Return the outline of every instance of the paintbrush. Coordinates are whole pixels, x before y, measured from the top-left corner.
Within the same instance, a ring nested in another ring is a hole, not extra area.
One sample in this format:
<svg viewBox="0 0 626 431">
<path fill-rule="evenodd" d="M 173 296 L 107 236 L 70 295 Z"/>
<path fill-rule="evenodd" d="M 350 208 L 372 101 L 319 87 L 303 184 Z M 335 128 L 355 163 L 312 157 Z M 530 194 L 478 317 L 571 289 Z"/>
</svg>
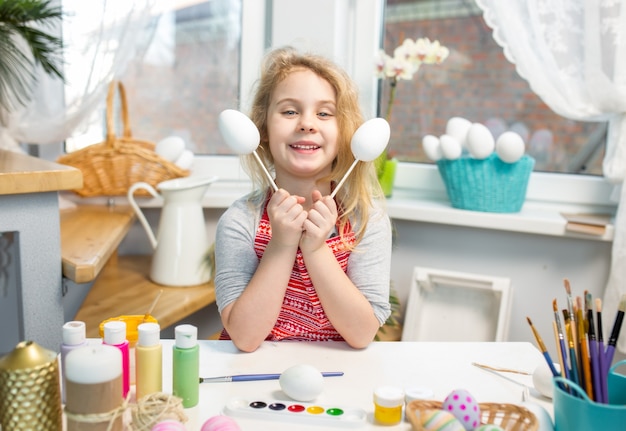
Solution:
<svg viewBox="0 0 626 431">
<path fill-rule="evenodd" d="M 270 380 L 275 380 L 280 378 L 281 374 L 242 374 L 238 375 L 203 378 L 201 376 L 198 381 L 201 383 L 224 382 L 249 381 Z M 322 377 L 331 377 L 342 376 L 345 374 L 342 372 L 322 372 Z"/>
<path fill-rule="evenodd" d="M 566 345 L 565 344 L 563 328 L 561 322 L 558 310 L 557 301 L 555 298 L 553 301 L 553 309 L 556 328 L 557 333 L 558 343 L 562 373 L 566 379 L 570 379 L 570 374 L 568 366 Z"/>
<path fill-rule="evenodd" d="M 589 352 L 587 334 L 585 330 L 585 320 L 583 314 L 583 302 L 581 297 L 577 297 L 577 307 L 576 311 L 577 315 L 577 325 L 579 348 L 579 352 L 581 368 L 582 369 L 581 382 L 589 398 L 594 400 L 592 381 L 590 361 L 589 360 Z"/>
<path fill-rule="evenodd" d="M 150 316 L 154 309 L 163 292 L 163 289 L 160 289 L 159 293 L 158 293 L 150 307 L 144 316 L 143 321 L 144 322 L 146 322 L 149 316 Z"/>
<path fill-rule="evenodd" d="M 538 346 L 548 364 L 548 365 L 553 376 L 560 377 L 560 373 L 556 369 L 547 349 L 542 339 L 537 330 L 532 323 L 531 319 L 527 316 L 527 320 L 530 326 Z"/>
<path fill-rule="evenodd" d="M 568 310 L 572 325 L 572 333 L 574 337 L 574 348 L 576 353 L 578 357 L 578 346 L 576 341 L 577 339 L 577 331 L 576 316 L 574 308 L 574 302 L 572 294 L 571 287 L 569 280 L 566 277 L 563 281 L 567 296 L 566 295 L 567 301 Z"/>
<path fill-rule="evenodd" d="M 608 401 L 608 391 L 607 382 L 605 376 L 607 373 L 605 362 L 605 351 L 603 339 L 602 310 L 602 301 L 599 297 L 595 299 L 596 310 L 597 328 L 598 350 L 598 361 L 600 373 L 600 391 L 602 398 L 602 402 L 607 403 Z"/>
<path fill-rule="evenodd" d="M 624 314 L 626 310 L 626 294 L 622 294 L 617 314 L 612 328 L 612 330 L 609 338 L 605 356 L 605 366 L 607 371 L 611 367 L 615 351 L 615 349 L 619 335 L 624 317 Z"/>
<path fill-rule="evenodd" d="M 575 348 L 575 341 L 574 336 L 572 330 L 572 325 L 569 311 L 567 309 L 563 309 L 562 311 L 564 318 L 566 332 L 568 340 L 569 351 L 571 368 L 570 378 L 573 382 L 578 384 L 579 378 L 578 366 L 577 363 L 578 361 Z"/>
<path fill-rule="evenodd" d="M 594 399 L 598 402 L 603 402 L 600 383 L 600 372 L 598 360 L 598 346 L 594 326 L 593 310 L 592 307 L 593 301 L 592 294 L 586 291 L 585 294 L 585 300 L 587 316 L 588 330 L 588 338 L 590 362 Z"/>
</svg>

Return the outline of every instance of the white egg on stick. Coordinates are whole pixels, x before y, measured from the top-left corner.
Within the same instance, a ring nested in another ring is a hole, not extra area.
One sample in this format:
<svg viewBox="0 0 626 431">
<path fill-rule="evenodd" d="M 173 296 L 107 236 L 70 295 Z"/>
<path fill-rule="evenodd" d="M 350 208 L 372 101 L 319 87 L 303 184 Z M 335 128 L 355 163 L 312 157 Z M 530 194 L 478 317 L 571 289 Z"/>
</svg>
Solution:
<svg viewBox="0 0 626 431">
<path fill-rule="evenodd" d="M 256 126 L 249 117 L 239 111 L 231 109 L 226 109 L 219 114 L 218 119 L 218 127 L 222 136 L 231 150 L 238 154 L 242 155 L 253 154 L 259 164 L 273 187 L 274 191 L 278 190 L 277 186 L 269 172 L 258 155 L 256 151 L 260 142 L 260 133 Z"/>
<path fill-rule="evenodd" d="M 339 189 L 343 184 L 359 161 L 369 162 L 374 160 L 381 155 L 388 143 L 390 138 L 390 127 L 388 122 L 382 118 L 373 118 L 363 123 L 354 133 L 351 140 L 351 150 L 355 158 L 354 161 L 344 176 L 335 188 L 331 194 L 331 198 L 334 198 Z"/>
</svg>

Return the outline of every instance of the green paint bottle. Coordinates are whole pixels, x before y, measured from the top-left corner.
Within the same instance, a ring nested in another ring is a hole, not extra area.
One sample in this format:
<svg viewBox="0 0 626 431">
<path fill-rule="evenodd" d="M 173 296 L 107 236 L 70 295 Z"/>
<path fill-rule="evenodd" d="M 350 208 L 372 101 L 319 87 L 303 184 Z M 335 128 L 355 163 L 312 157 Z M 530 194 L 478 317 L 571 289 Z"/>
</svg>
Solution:
<svg viewBox="0 0 626 431">
<path fill-rule="evenodd" d="M 197 327 L 187 324 L 175 326 L 175 345 L 173 349 L 173 395 L 182 399 L 183 408 L 190 408 L 196 406 L 199 401 L 199 347 L 197 341 Z"/>
</svg>

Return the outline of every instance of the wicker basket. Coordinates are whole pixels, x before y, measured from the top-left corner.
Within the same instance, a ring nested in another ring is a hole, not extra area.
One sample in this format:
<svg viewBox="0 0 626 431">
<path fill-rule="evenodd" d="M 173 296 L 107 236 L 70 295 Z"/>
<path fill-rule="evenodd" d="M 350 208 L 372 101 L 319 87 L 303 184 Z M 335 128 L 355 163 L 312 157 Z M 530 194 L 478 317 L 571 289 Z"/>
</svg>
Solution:
<svg viewBox="0 0 626 431">
<path fill-rule="evenodd" d="M 155 153 L 155 145 L 151 142 L 133 138 L 130 128 L 125 90 L 122 83 L 114 81 L 109 85 L 107 98 L 106 119 L 107 132 L 105 141 L 62 156 L 58 159 L 58 163 L 72 166 L 81 170 L 83 175 L 83 188 L 73 191 L 83 197 L 104 196 L 125 196 L 131 185 L 140 181 L 148 183 L 153 186 L 163 181 L 190 175 L 189 171 L 181 168 Z M 123 137 L 117 137 L 115 133 L 114 114 L 114 102 L 116 86 L 119 91 L 123 129 Z M 141 190 L 137 194 L 149 195 L 146 191 Z"/>
<path fill-rule="evenodd" d="M 518 161 L 514 163 L 506 163 L 502 161 L 494 153 L 487 158 L 482 160 L 466 157 L 462 157 L 455 160 L 438 160 L 437 165 L 451 203 L 454 208 L 486 212 L 511 213 L 520 211 L 525 200 L 528 181 L 535 162 L 532 157 L 525 155 Z"/>
<path fill-rule="evenodd" d="M 514 404 L 492 403 L 479 403 L 481 414 L 481 423 L 497 425 L 506 431 L 537 431 L 539 427 L 539 421 L 532 412 L 525 408 Z M 408 403 L 405 408 L 406 416 L 412 426 L 413 431 L 425 431 L 419 419 L 419 414 L 431 410 L 441 410 L 443 402 L 431 400 L 415 400 Z"/>
</svg>

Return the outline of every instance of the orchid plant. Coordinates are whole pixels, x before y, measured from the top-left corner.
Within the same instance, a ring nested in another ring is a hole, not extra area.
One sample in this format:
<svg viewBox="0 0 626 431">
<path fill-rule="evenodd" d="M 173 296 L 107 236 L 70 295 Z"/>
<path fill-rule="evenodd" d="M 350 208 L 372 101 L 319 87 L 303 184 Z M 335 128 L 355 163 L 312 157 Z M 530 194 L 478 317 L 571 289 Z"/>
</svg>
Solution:
<svg viewBox="0 0 626 431">
<path fill-rule="evenodd" d="M 427 38 L 421 38 L 414 40 L 407 37 L 402 44 L 395 48 L 392 57 L 386 54 L 384 50 L 380 50 L 375 62 L 375 75 L 380 79 L 389 80 L 390 88 L 390 93 L 385 114 L 385 120 L 390 121 L 397 90 L 397 84 L 399 80 L 412 80 L 414 76 L 420 68 L 422 64 L 440 64 L 449 56 L 449 49 L 441 44 L 437 40 L 431 41 Z M 383 152 L 376 162 L 379 178 L 381 177 L 384 169 L 384 163 L 388 158 L 388 152 Z"/>
</svg>

